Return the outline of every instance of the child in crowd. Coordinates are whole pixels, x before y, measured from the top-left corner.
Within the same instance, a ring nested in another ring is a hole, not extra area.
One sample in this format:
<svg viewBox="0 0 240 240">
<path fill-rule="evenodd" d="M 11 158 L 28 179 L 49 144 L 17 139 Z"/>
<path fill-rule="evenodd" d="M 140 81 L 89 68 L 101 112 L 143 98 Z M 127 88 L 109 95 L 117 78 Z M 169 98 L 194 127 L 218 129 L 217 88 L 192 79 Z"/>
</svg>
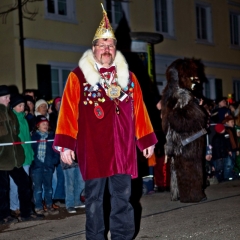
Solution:
<svg viewBox="0 0 240 240">
<path fill-rule="evenodd" d="M 20 128 L 18 136 L 22 142 L 29 141 L 31 140 L 28 123 L 26 119 L 25 118 L 25 111 L 24 113 L 25 105 L 25 100 L 23 96 L 18 94 L 18 95 L 13 96 L 11 97 L 10 106 L 17 118 L 19 123 Z M 18 217 L 20 213 L 19 208 L 18 188 L 17 186 L 11 177 L 10 178 L 10 203 L 11 215 L 14 217 Z M 32 148 L 30 144 L 22 144 L 23 150 L 24 148 L 25 160 L 23 166 L 23 167 L 25 171 L 29 176 L 29 169 L 31 164 L 33 160 L 33 152 Z M 31 186 L 28 187 L 31 188 Z"/>
<path fill-rule="evenodd" d="M 213 146 L 210 145 L 206 146 L 205 164 L 206 172 L 207 181 L 206 183 L 206 187 L 213 184 L 218 183 L 217 177 L 216 179 L 215 177 L 214 170 L 214 166 L 212 166 L 212 161 L 211 163 L 212 157 L 212 147 Z"/>
<path fill-rule="evenodd" d="M 218 180 L 218 182 L 221 182 L 225 179 L 229 177 L 228 170 L 226 173 L 226 169 L 224 167 L 229 161 L 231 154 L 231 145 L 228 137 L 226 133 L 225 132 L 225 128 L 223 124 L 216 124 L 215 126 L 215 130 L 216 132 L 212 140 L 212 161 L 215 171 L 215 176 Z"/>
<path fill-rule="evenodd" d="M 228 173 L 228 177 L 227 175 L 226 178 L 236 178 L 234 171 L 234 167 L 236 162 L 236 156 L 240 155 L 239 154 L 238 142 L 236 129 L 235 128 L 235 120 L 236 118 L 231 115 L 229 115 L 225 117 L 222 123 L 226 125 L 226 132 L 229 136 L 229 138 L 231 145 L 231 156 L 229 160 L 225 166 L 223 167 L 225 168 L 227 173 Z"/>
<path fill-rule="evenodd" d="M 61 161 L 62 168 L 63 168 L 65 187 L 65 203 L 68 213 L 76 213 L 76 208 L 84 208 L 85 206 L 83 202 L 81 202 L 80 197 L 81 193 L 84 189 L 85 187 L 85 183 L 82 177 L 77 161 L 73 161 L 71 165 L 67 164 L 66 164 Z"/>
<path fill-rule="evenodd" d="M 44 141 L 45 140 L 50 140 L 54 139 L 54 133 L 49 131 L 49 122 L 47 118 L 41 114 L 36 117 L 36 124 L 37 130 L 32 133 L 32 141 L 40 141 L 36 143 L 32 143 L 32 147 L 34 152 L 34 160 L 31 167 L 31 171 L 33 184 L 33 192 L 35 207 L 35 212 L 39 214 L 43 214 L 46 216 L 49 214 L 54 215 L 60 212 L 52 207 L 52 178 L 55 164 L 59 161 L 59 156 L 52 148 L 52 142 Z M 44 188 L 44 198 L 47 209 L 43 209 L 43 203 L 42 194 L 43 190 L 42 185 Z"/>
</svg>

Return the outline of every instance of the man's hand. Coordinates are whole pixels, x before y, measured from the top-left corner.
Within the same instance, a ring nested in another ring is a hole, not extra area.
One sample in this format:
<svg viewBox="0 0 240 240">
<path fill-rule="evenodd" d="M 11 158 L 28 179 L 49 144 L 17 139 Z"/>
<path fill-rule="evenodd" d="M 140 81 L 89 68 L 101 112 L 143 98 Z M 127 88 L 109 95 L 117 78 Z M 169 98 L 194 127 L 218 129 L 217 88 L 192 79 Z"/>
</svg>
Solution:
<svg viewBox="0 0 240 240">
<path fill-rule="evenodd" d="M 164 164 L 167 164 L 168 160 L 168 156 L 166 155 L 165 154 Z"/>
<path fill-rule="evenodd" d="M 63 162 L 70 165 L 70 163 L 71 165 L 74 159 L 75 159 L 75 155 L 74 151 L 73 151 L 69 149 L 65 150 L 64 152 L 60 152 L 60 155 Z"/>
<path fill-rule="evenodd" d="M 156 145 L 153 145 L 143 150 L 143 156 L 147 158 L 150 158 L 153 154 L 155 146 Z"/>
</svg>

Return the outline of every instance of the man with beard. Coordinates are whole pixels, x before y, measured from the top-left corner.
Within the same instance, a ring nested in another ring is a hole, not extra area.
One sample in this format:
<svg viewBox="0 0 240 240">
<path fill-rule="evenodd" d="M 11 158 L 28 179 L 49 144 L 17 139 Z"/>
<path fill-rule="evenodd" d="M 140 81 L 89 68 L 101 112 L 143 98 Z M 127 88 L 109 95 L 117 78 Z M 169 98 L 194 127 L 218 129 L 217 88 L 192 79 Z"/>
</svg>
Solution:
<svg viewBox="0 0 240 240">
<path fill-rule="evenodd" d="M 116 40 L 106 13 L 103 8 L 103 18 L 92 42 L 92 49 L 85 52 L 79 62 L 79 66 L 70 73 L 63 94 L 54 143 L 54 147 L 60 152 L 62 161 L 69 164 L 77 158 L 85 184 L 86 212 L 86 239 L 104 239 L 104 221 L 103 198 L 106 181 L 108 181 L 108 186 L 111 197 L 110 230 L 112 239 L 132 239 L 135 231 L 133 209 L 129 201 L 131 190 L 131 178 L 137 178 L 136 143 L 146 158 L 151 157 L 157 140 L 152 127 L 142 96 L 141 90 L 135 75 L 128 70 L 128 66 L 122 54 L 116 50 Z"/>
</svg>

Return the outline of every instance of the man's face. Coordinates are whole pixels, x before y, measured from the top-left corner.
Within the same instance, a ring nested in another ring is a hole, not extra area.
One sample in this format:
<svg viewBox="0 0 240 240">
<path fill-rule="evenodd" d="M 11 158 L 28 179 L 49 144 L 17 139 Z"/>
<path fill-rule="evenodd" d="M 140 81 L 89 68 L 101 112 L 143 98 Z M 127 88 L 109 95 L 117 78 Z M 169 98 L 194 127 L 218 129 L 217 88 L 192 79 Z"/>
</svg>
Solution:
<svg viewBox="0 0 240 240">
<path fill-rule="evenodd" d="M 2 104 L 6 106 L 7 107 L 10 101 L 10 94 L 3 96 L 0 97 L 0 104 Z"/>
<path fill-rule="evenodd" d="M 92 47 L 93 52 L 96 62 L 100 64 L 105 67 L 110 67 L 112 64 L 115 58 L 116 54 L 116 48 L 113 39 L 99 39 L 96 44 L 96 45 Z"/>
</svg>

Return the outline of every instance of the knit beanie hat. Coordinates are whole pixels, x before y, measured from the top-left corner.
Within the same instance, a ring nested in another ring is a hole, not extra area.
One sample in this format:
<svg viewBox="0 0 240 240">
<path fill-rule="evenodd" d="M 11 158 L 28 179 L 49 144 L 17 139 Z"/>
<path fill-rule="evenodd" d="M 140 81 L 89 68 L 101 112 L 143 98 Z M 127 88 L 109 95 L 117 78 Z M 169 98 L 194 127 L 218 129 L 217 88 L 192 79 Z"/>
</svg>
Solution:
<svg viewBox="0 0 240 240">
<path fill-rule="evenodd" d="M 19 94 L 11 96 L 10 101 L 10 106 L 12 109 L 16 106 L 21 103 L 25 103 L 25 100 L 23 96 Z"/>
<path fill-rule="evenodd" d="M 39 100 L 35 103 L 35 111 L 37 111 L 38 107 L 43 104 L 47 104 L 46 105 L 48 108 L 48 104 L 45 100 L 41 99 Z"/>
<path fill-rule="evenodd" d="M 5 85 L 0 85 L 0 96 L 4 96 L 10 94 L 9 88 Z"/>
<path fill-rule="evenodd" d="M 54 99 L 54 103 L 55 105 L 59 102 L 61 101 L 61 97 L 58 97 Z"/>
<path fill-rule="evenodd" d="M 225 129 L 224 125 L 219 123 L 220 124 L 216 124 L 215 126 L 215 130 L 217 133 L 221 133 L 224 129 L 225 131 Z"/>
<path fill-rule="evenodd" d="M 35 123 L 37 127 L 41 122 L 49 122 L 47 118 L 46 117 L 42 115 L 38 115 L 36 118 Z"/>
</svg>

